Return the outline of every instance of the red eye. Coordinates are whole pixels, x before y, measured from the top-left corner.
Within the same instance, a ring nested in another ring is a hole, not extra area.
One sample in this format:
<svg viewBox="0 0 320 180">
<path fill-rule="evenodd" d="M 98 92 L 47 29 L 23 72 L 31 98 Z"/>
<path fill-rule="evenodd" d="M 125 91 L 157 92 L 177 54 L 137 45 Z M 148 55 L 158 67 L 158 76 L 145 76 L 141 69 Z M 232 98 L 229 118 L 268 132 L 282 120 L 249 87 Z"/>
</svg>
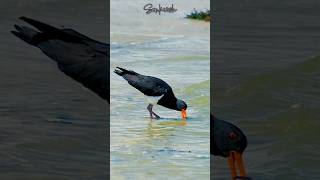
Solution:
<svg viewBox="0 0 320 180">
<path fill-rule="evenodd" d="M 230 140 L 233 140 L 237 138 L 237 134 L 233 132 L 230 132 L 228 136 Z"/>
</svg>

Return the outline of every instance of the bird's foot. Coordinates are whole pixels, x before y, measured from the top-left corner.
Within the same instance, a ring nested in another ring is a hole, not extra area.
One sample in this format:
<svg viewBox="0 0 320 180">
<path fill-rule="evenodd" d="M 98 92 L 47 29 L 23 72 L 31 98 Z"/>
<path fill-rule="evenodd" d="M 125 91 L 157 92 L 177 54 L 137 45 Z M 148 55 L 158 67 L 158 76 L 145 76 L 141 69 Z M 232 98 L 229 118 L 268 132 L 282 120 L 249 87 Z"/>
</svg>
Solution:
<svg viewBox="0 0 320 180">
<path fill-rule="evenodd" d="M 153 113 L 151 114 L 155 116 L 155 119 L 160 119 L 160 115 L 159 117 L 155 112 L 151 111 Z"/>
<path fill-rule="evenodd" d="M 160 119 L 160 115 L 159 117 L 158 115 L 154 113 L 153 115 L 156 117 L 153 119 Z"/>
</svg>

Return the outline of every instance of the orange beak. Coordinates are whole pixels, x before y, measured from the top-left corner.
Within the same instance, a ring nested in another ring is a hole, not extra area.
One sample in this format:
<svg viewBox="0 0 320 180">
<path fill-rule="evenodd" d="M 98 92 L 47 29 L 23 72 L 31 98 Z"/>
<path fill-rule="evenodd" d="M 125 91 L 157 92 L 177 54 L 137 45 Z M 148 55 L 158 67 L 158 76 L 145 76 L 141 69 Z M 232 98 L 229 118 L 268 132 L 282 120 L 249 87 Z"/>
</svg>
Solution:
<svg viewBox="0 0 320 180">
<path fill-rule="evenodd" d="M 242 156 L 243 155 L 237 152 L 233 151 L 231 153 L 230 151 L 230 156 L 228 158 L 228 162 L 230 169 L 232 177 L 233 180 L 240 178 L 245 178 L 251 179 L 247 177 L 246 177 L 246 173 L 244 164 Z M 239 170 L 239 174 L 238 176 L 238 172 Z"/>
<path fill-rule="evenodd" d="M 187 113 L 186 109 L 182 109 L 181 111 L 181 115 L 182 119 L 186 119 L 187 117 Z"/>
</svg>

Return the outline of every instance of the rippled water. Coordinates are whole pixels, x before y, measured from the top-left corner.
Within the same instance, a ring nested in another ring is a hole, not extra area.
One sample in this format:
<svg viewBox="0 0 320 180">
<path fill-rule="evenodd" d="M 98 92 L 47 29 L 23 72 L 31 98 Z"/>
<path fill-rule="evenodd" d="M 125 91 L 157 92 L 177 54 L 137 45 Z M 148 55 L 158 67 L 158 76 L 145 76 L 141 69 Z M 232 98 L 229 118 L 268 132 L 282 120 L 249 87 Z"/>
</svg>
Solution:
<svg viewBox="0 0 320 180">
<path fill-rule="evenodd" d="M 217 116 L 237 124 L 247 135 L 249 143 L 245 156 L 249 174 L 252 178 L 261 180 L 268 179 L 320 179 L 320 174 L 318 170 L 319 156 L 318 130 L 320 126 L 319 116 L 320 98 L 320 57 L 320 43 L 319 2 L 311 1 L 250 1 L 241 2 L 233 1 L 227 4 L 223 1 L 214 1 L 215 15 L 213 38 L 214 55 L 213 60 L 213 102 L 212 110 Z M 226 159 L 213 157 L 212 162 L 213 179 L 227 179 L 231 176 L 228 171 Z"/>
<path fill-rule="evenodd" d="M 148 102 L 142 94 L 128 84 L 125 80 L 113 73 L 111 75 L 111 151 L 111 179 L 209 179 L 210 168 L 209 153 L 209 99 L 210 95 L 209 88 L 210 83 L 209 78 L 210 74 L 209 61 L 209 23 L 188 20 L 183 18 L 185 14 L 196 7 L 203 8 L 209 7 L 209 1 L 191 1 L 187 5 L 177 1 L 172 2 L 178 10 L 177 14 L 151 15 L 145 15 L 142 9 L 144 1 L 133 2 L 129 1 L 111 1 L 111 73 L 116 66 L 128 68 L 143 74 L 159 77 L 171 85 L 177 97 L 185 100 L 188 105 L 188 121 L 180 120 L 180 112 L 169 110 L 157 105 L 154 110 L 163 118 L 150 121 L 147 109 Z"/>
<path fill-rule="evenodd" d="M 55 64 L 38 49 L 30 46 L 13 36 L 10 32 L 15 24 L 23 24 L 17 17 L 26 16 L 41 20 L 57 26 L 71 27 L 89 36 L 101 41 L 107 41 L 106 18 L 105 14 L 106 10 L 105 1 L 94 1 L 86 2 L 82 1 L 38 0 L 27 1 L 21 0 L 0 1 L 1 16 L 0 33 L 1 42 L 0 47 L 0 156 L 0 179 L 107 179 L 107 159 L 108 145 L 106 141 L 108 135 L 106 126 L 108 114 L 106 102 L 59 71 Z"/>
</svg>

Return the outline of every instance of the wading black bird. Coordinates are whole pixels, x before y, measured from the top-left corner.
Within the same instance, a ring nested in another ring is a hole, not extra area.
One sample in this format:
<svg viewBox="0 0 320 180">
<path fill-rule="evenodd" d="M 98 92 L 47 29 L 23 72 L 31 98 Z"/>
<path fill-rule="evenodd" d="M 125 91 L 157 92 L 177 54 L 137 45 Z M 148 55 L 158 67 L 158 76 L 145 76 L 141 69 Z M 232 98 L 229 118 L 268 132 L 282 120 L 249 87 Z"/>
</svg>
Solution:
<svg viewBox="0 0 320 180">
<path fill-rule="evenodd" d="M 113 71 L 117 74 L 127 80 L 130 85 L 134 87 L 145 95 L 148 96 L 154 97 L 158 98 L 156 103 L 167 108 L 179 111 L 181 111 L 181 115 L 184 120 L 187 116 L 186 110 L 187 108 L 187 104 L 182 100 L 176 98 L 173 92 L 171 87 L 164 81 L 158 78 L 150 76 L 142 75 L 130 70 L 127 70 L 123 68 L 117 67 L 118 68 Z M 147 108 L 150 114 L 150 118 L 154 118 L 153 117 L 154 114 L 155 118 L 160 118 L 157 114 L 152 111 L 153 105 L 154 104 L 150 103 Z"/>
<path fill-rule="evenodd" d="M 211 123 L 210 130 L 211 141 L 210 146 L 210 153 L 217 156 L 228 157 L 228 162 L 233 180 L 239 179 L 248 180 L 252 178 L 247 177 L 243 160 L 242 155 L 245 150 L 247 146 L 247 139 L 245 135 L 239 128 L 232 124 L 228 122 L 217 119 L 214 115 L 210 115 L 210 119 Z M 239 170 L 239 175 L 237 174 Z"/>
<path fill-rule="evenodd" d="M 16 31 L 10 31 L 15 35 L 24 41 L 42 50 L 42 52 L 52 59 L 57 63 L 59 69 L 67 75 L 79 82 L 109 102 L 109 93 L 110 89 L 109 84 L 109 44 L 96 41 L 72 29 L 64 28 L 60 29 L 38 21 L 25 17 L 19 18 L 37 29 L 24 26 L 15 25 Z"/>
</svg>

